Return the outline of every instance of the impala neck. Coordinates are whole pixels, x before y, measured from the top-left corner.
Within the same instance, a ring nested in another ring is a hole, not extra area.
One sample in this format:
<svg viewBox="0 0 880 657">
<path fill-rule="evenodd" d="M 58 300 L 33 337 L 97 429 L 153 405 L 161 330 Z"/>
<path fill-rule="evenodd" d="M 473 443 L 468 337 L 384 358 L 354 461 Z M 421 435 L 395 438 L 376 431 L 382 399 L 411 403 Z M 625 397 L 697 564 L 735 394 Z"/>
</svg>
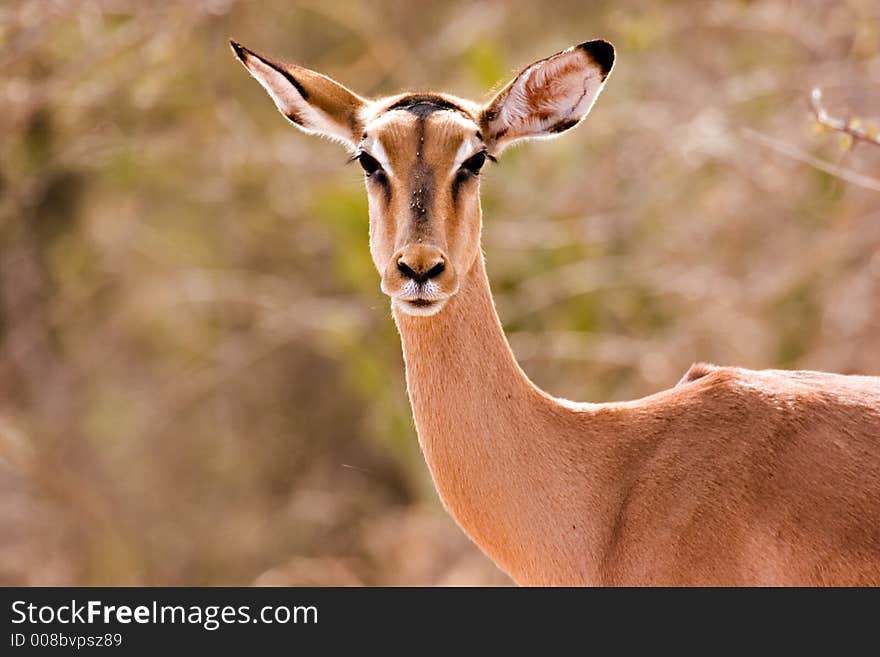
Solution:
<svg viewBox="0 0 880 657">
<path fill-rule="evenodd" d="M 533 385 L 514 359 L 495 310 L 482 257 L 478 257 L 458 292 L 434 317 L 415 317 L 393 310 L 402 339 L 408 390 L 422 450 L 445 506 L 474 541 L 514 578 L 523 581 L 542 571 L 541 564 L 531 562 L 544 544 L 547 558 L 567 550 L 578 550 L 582 558 L 569 561 L 584 563 L 585 545 L 572 546 L 570 534 L 553 536 L 555 527 L 577 528 L 580 538 L 593 532 L 583 527 L 582 501 L 569 501 L 571 485 L 583 487 L 583 473 L 571 472 L 572 449 L 583 450 L 590 436 L 573 429 L 590 415 L 588 408 L 579 408 L 552 398 Z"/>
</svg>

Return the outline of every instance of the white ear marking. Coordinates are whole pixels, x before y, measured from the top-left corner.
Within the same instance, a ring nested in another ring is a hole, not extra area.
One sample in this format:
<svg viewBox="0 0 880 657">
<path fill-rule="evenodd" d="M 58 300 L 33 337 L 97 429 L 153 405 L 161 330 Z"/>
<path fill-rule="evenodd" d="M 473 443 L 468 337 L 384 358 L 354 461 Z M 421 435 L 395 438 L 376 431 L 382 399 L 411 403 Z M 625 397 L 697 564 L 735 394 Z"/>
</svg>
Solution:
<svg viewBox="0 0 880 657">
<path fill-rule="evenodd" d="M 576 125 L 588 114 L 601 90 L 614 62 L 614 47 L 604 41 L 591 41 L 570 48 L 526 68 L 494 98 L 484 110 L 483 121 L 491 151 L 498 152 L 508 144 L 519 139 L 551 137 Z"/>
<path fill-rule="evenodd" d="M 361 129 L 361 112 L 369 103 L 328 77 L 301 67 L 281 64 L 247 49 L 235 42 L 229 41 L 234 53 L 248 71 L 268 93 L 281 113 L 299 128 L 308 133 L 329 137 L 353 148 Z"/>
<path fill-rule="evenodd" d="M 268 65 L 259 58 L 254 57 L 248 59 L 246 66 L 258 82 L 267 92 L 275 103 L 278 109 L 292 122 L 307 130 L 306 125 L 315 125 L 323 122 L 324 118 L 305 101 L 299 90 L 290 83 L 288 78 L 273 67 Z"/>
</svg>

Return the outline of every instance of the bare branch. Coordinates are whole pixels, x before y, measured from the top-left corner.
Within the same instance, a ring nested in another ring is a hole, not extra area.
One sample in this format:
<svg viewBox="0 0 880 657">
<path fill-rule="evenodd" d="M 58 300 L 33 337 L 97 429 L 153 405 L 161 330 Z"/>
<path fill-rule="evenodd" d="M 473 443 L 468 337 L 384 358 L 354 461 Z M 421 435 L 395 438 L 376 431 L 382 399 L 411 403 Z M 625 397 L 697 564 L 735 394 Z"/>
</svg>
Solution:
<svg viewBox="0 0 880 657">
<path fill-rule="evenodd" d="M 845 181 L 873 191 L 880 192 L 880 180 L 836 165 L 813 156 L 785 142 L 773 138 L 751 129 L 745 127 L 742 131 L 743 136 L 752 141 L 772 149 L 784 155 L 807 164 Z"/>
<path fill-rule="evenodd" d="M 880 146 L 880 132 L 875 128 L 863 128 L 854 118 L 846 121 L 829 115 L 822 104 L 822 90 L 816 86 L 811 92 L 810 101 L 812 109 L 818 124 L 828 129 L 848 135 L 854 139 Z"/>
</svg>

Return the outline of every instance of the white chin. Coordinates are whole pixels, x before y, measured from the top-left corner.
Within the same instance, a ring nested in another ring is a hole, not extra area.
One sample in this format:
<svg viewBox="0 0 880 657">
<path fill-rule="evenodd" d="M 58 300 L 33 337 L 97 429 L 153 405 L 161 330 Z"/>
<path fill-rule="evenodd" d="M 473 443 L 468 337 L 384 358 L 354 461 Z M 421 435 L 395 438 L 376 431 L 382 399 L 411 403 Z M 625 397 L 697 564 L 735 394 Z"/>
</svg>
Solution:
<svg viewBox="0 0 880 657">
<path fill-rule="evenodd" d="M 406 314 L 413 316 L 430 316 L 439 312 L 446 304 L 447 299 L 439 299 L 428 302 L 420 300 L 416 301 L 411 301 L 394 298 L 393 303 L 399 310 Z"/>
</svg>

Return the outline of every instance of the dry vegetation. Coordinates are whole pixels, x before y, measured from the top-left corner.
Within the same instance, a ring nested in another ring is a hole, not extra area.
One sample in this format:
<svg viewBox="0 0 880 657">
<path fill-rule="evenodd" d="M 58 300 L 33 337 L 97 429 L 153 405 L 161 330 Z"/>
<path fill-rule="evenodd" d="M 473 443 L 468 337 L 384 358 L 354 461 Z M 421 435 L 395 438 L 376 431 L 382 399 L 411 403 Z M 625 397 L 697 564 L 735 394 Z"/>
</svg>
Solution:
<svg viewBox="0 0 880 657">
<path fill-rule="evenodd" d="M 484 178 L 485 248 L 501 314 L 518 357 L 536 382 L 556 395 L 594 401 L 634 398 L 674 384 L 692 361 L 880 374 L 880 148 L 816 126 L 809 90 L 820 86 L 828 115 L 870 132 L 880 116 L 880 5 L 875 0 L 664 2 L 295 2 L 35 0 L 0 4 L 0 475 L 0 584 L 502 584 L 508 581 L 466 540 L 439 506 L 418 450 L 404 391 L 399 344 L 367 250 L 366 203 L 358 173 L 337 146 L 305 137 L 286 124 L 228 51 L 226 37 L 331 74 L 367 95 L 428 86 L 478 98 L 515 68 L 589 37 L 607 37 L 618 46 L 618 67 L 588 122 L 562 139 L 514 149 Z"/>
</svg>

